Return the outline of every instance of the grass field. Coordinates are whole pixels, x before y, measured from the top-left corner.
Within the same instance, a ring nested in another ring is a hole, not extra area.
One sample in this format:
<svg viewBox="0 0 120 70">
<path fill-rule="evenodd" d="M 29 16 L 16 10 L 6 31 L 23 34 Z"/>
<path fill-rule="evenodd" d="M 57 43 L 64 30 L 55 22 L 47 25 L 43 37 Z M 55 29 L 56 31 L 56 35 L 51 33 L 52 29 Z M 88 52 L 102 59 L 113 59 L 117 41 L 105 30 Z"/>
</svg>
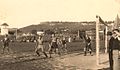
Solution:
<svg viewBox="0 0 120 70">
<path fill-rule="evenodd" d="M 10 50 L 13 52 L 19 53 L 22 52 L 22 53 L 27 52 L 34 52 L 36 44 L 32 42 L 21 42 L 23 43 L 17 42 L 11 42 L 9 48 L 10 46 Z M 70 42 L 72 43 L 67 42 L 67 48 L 68 52 L 81 51 L 83 51 L 83 49 L 85 45 L 86 44 L 82 41 L 78 41 L 74 42 Z M 102 42 L 100 42 L 100 48 L 102 52 L 104 49 L 104 43 Z M 96 48 L 95 47 L 95 41 L 92 41 L 92 46 L 94 53 L 95 51 Z M 47 52 L 48 50 L 48 42 L 46 42 L 44 43 L 45 49 Z M 0 54 L 2 51 L 2 44 L 0 41 Z"/>
<path fill-rule="evenodd" d="M 53 59 L 44 59 L 40 57 L 37 57 L 34 51 L 35 49 L 35 43 L 29 42 L 30 43 L 24 42 L 21 43 L 17 42 L 11 42 L 10 45 L 10 52 L 12 53 L 8 54 L 4 54 L 0 54 L 1 55 L 0 60 L 0 70 L 55 70 L 55 69 L 53 65 L 54 64 L 60 63 L 58 62 L 56 62 L 53 57 Z M 67 49 L 69 53 L 82 52 L 83 52 L 83 49 L 85 45 L 83 42 L 84 41 L 77 41 L 75 42 L 67 43 Z M 45 44 L 44 42 L 46 53 L 48 50 L 48 42 L 46 42 Z M 93 50 L 94 48 L 94 54 L 95 52 L 95 43 L 93 40 L 92 45 Z M 2 53 L 2 43 L 0 43 L 0 53 Z M 105 50 L 104 49 L 104 46 L 103 45 L 105 44 L 103 44 L 99 47 L 101 47 L 101 51 Z M 8 55 L 11 56 L 12 56 L 12 57 L 13 58 L 9 57 L 11 58 L 8 58 Z M 14 58 L 13 56 L 17 56 L 15 57 Z M 5 55 L 6 55 L 7 55 L 6 58 Z M 4 58 L 1 57 L 3 57 L 4 55 Z M 101 43 L 103 43 L 102 41 Z"/>
</svg>

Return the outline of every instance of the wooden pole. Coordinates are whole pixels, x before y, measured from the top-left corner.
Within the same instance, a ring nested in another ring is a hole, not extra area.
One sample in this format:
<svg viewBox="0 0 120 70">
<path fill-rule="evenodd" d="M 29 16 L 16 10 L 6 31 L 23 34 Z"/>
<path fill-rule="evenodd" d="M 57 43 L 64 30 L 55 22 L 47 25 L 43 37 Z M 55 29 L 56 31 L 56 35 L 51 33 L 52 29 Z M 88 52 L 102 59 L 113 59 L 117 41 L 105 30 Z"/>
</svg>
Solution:
<svg viewBox="0 0 120 70">
<path fill-rule="evenodd" d="M 105 30 L 105 53 L 107 53 L 107 42 L 108 44 L 107 40 L 108 42 L 107 37 L 107 33 L 108 27 L 106 25 Z"/>
<path fill-rule="evenodd" d="M 96 16 L 96 64 L 99 65 L 99 16 Z"/>
<path fill-rule="evenodd" d="M 17 38 L 17 28 L 16 30 L 16 40 Z"/>
<path fill-rule="evenodd" d="M 80 38 L 80 30 L 78 30 L 78 38 Z"/>
</svg>

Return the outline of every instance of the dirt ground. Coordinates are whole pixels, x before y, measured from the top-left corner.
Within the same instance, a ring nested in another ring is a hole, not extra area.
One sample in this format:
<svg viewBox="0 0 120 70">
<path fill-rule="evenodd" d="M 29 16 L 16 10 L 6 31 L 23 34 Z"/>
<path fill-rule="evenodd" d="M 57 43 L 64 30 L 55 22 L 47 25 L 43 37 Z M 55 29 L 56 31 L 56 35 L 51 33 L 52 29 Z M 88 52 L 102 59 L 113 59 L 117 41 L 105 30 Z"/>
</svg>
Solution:
<svg viewBox="0 0 120 70">
<path fill-rule="evenodd" d="M 69 66 L 71 65 L 67 66 L 65 65 L 59 60 L 66 58 L 67 57 L 71 57 L 67 55 L 60 56 L 56 55 L 53 56 L 53 58 L 44 58 L 43 54 L 41 57 L 36 56 L 36 54 L 31 53 L 27 53 L 21 54 L 23 53 L 19 54 L 11 54 L 7 55 L 9 54 L 4 55 L 0 55 L 2 56 L 0 59 L 0 70 L 65 70 L 70 69 L 75 70 L 78 68 L 74 66 Z"/>
</svg>

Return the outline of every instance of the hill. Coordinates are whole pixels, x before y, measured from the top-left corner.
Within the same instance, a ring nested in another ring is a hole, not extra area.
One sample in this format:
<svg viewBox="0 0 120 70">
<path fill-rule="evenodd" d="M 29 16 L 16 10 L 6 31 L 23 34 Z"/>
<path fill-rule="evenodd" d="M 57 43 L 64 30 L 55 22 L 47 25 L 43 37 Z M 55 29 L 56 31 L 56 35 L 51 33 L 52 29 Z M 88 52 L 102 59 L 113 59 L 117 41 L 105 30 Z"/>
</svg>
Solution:
<svg viewBox="0 0 120 70">
<path fill-rule="evenodd" d="M 95 30 L 95 21 L 86 22 L 88 21 L 80 22 L 61 22 L 57 21 L 53 21 L 51 22 L 41 22 L 40 24 L 36 25 L 31 25 L 26 27 L 20 28 L 21 31 L 26 33 L 27 32 L 31 32 L 33 30 L 45 30 L 43 31 L 48 30 L 57 31 L 62 30 L 60 31 L 65 30 L 73 31 L 82 30 Z M 109 22 L 109 24 L 112 23 L 114 22 Z M 102 27 L 103 27 L 103 26 L 102 25 Z"/>
</svg>

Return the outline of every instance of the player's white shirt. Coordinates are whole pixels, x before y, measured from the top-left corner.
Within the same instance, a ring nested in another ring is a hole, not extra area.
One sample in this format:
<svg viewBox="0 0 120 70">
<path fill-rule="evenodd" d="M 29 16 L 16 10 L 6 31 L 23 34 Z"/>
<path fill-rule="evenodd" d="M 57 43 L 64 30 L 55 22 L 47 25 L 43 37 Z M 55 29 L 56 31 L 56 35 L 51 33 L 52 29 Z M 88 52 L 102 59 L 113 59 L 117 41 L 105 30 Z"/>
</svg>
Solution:
<svg viewBox="0 0 120 70">
<path fill-rule="evenodd" d="M 56 42 L 56 37 L 53 37 L 52 40 L 52 42 Z"/>
</svg>

